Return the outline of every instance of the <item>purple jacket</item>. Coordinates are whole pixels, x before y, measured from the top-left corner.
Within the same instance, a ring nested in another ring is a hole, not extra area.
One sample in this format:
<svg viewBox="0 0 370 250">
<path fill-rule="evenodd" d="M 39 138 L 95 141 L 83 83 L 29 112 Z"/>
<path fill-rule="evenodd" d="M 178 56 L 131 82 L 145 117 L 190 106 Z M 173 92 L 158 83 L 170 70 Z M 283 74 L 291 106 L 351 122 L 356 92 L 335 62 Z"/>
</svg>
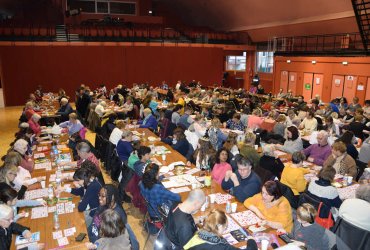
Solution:
<svg viewBox="0 0 370 250">
<path fill-rule="evenodd" d="M 314 159 L 313 163 L 317 165 L 322 166 L 324 162 L 331 154 L 331 146 L 328 144 L 324 146 L 323 147 L 318 144 L 314 144 L 312 145 L 311 145 L 307 148 L 303 150 L 303 154 L 304 153 L 306 157 L 311 157 Z"/>
</svg>

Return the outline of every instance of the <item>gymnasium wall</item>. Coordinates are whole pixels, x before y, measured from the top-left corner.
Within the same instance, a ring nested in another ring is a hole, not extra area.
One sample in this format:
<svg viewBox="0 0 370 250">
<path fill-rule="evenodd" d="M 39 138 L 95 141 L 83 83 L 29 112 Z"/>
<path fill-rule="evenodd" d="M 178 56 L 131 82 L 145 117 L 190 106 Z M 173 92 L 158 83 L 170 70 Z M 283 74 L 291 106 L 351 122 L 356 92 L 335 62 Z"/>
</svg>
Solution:
<svg viewBox="0 0 370 250">
<path fill-rule="evenodd" d="M 63 88 L 71 98 L 74 98 L 74 92 L 81 83 L 94 88 L 103 83 L 110 89 L 120 83 L 130 86 L 134 83 L 140 83 L 147 82 L 156 85 L 165 80 L 171 85 L 175 84 L 177 80 L 199 80 L 205 85 L 221 82 L 224 65 L 223 48 L 162 47 L 106 46 L 99 45 L 67 46 L 40 46 L 36 45 L 18 46 L 0 46 L 0 71 L 4 92 L 6 106 L 23 105 L 29 93 L 34 91 L 37 85 L 41 84 L 45 91 L 56 92 L 59 88 Z"/>
<path fill-rule="evenodd" d="M 277 93 L 280 87 L 284 88 L 284 92 L 288 89 L 294 89 L 296 94 L 303 94 L 306 101 L 318 94 L 323 101 L 327 102 L 336 97 L 344 95 L 351 103 L 353 96 L 359 96 L 361 104 L 366 99 L 370 99 L 370 57 L 288 57 L 276 56 L 274 59 L 274 72 L 273 93 Z M 348 65 L 343 65 L 342 62 L 348 62 Z M 315 60 L 316 64 L 311 63 Z M 289 64 L 287 60 L 291 61 Z"/>
</svg>

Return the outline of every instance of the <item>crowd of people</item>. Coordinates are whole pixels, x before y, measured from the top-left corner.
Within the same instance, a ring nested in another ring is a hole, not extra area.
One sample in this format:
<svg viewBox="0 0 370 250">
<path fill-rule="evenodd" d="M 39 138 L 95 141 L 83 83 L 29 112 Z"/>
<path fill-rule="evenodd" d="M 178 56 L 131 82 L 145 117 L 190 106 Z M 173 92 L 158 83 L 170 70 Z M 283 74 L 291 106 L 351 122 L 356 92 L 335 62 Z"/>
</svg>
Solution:
<svg viewBox="0 0 370 250">
<path fill-rule="evenodd" d="M 108 92 L 104 84 L 94 91 L 83 85 L 76 91 L 75 110 L 70 106 L 71 100 L 61 89 L 56 97 L 60 106 L 58 112 L 58 126 L 69 133 L 68 145 L 74 153 L 74 161 L 68 164 L 76 169 L 73 178 L 76 187 L 57 190 L 82 197 L 77 210 L 84 212 L 90 240 L 89 249 L 111 249 L 117 246 L 127 245 L 127 249 L 138 249 L 139 245 L 127 219 L 121 202 L 131 202 L 150 215 L 144 227 L 151 234 L 159 233 L 154 249 L 234 249 L 221 236 L 228 223 L 224 211 L 214 210 L 201 222 L 195 221 L 192 215 L 198 211 L 205 202 L 206 196 L 201 189 L 192 190 L 185 200 L 162 186 L 158 165 L 151 161 L 151 149 L 135 139 L 132 132 L 127 126 L 131 123 L 140 128 L 148 128 L 186 159 L 186 164 L 209 172 L 213 180 L 261 219 L 261 224 L 283 233 L 287 233 L 293 238 L 304 243 L 309 249 L 330 249 L 340 241 L 331 231 L 316 222 L 315 218 L 328 218 L 331 209 L 335 209 L 343 219 L 366 231 L 370 231 L 370 170 L 367 166 L 370 160 L 370 100 L 361 106 L 356 96 L 349 105 L 343 96 L 325 104 L 318 96 L 306 102 L 302 96 L 294 97 L 290 90 L 285 94 L 281 88 L 276 97 L 259 95 L 264 93 L 259 86 L 250 91 L 219 88 L 211 89 L 203 87 L 194 81 L 188 85 L 179 81 L 173 90 L 164 82 L 157 89 L 151 86 L 134 84 L 132 88 L 119 85 Z M 0 196 L 4 209 L 0 209 L 0 225 L 5 234 L 0 233 L 0 237 L 9 239 L 11 233 L 22 233 L 26 238 L 30 232 L 12 220 L 20 216 L 15 208 L 28 205 L 42 205 L 23 199 L 24 191 L 34 183 L 42 181 L 38 178 L 31 178 L 34 164 L 32 158 L 33 146 L 39 142 L 43 131 L 41 114 L 43 94 L 40 87 L 26 103 L 15 140 L 4 160 L 0 173 L 1 184 L 12 191 L 15 201 L 3 199 L 5 188 L 0 190 Z M 121 173 L 119 190 L 112 185 L 105 185 L 95 147 L 84 136 L 87 127 L 106 138 L 116 149 L 117 156 L 128 169 Z M 336 176 L 349 177 L 361 183 L 355 198 L 342 201 L 339 197 L 337 189 L 330 185 Z M 304 167 L 307 161 L 322 167 L 315 180 L 306 180 L 305 174 L 317 175 L 315 171 Z M 279 150 L 291 155 L 291 161 L 284 164 L 276 154 Z M 258 249 L 255 240 L 250 237 L 246 249 Z M 325 205 L 325 209 L 318 209 L 317 204 L 310 204 L 307 196 Z M 167 207 L 166 221 L 162 220 L 161 206 Z M 7 250 L 11 244 L 8 239 L 6 245 Z M 262 146 L 262 154 L 257 150 Z M 127 180 L 128 173 L 133 177 Z"/>
</svg>

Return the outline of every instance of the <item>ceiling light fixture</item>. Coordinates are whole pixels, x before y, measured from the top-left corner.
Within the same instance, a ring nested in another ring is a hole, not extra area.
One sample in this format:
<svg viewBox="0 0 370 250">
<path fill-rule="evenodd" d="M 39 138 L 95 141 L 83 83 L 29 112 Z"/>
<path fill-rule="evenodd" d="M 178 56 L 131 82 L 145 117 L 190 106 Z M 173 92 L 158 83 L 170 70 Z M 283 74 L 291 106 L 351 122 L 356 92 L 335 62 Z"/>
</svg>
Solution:
<svg viewBox="0 0 370 250">
<path fill-rule="evenodd" d="M 312 64 L 316 64 L 316 60 L 312 60 Z"/>
<path fill-rule="evenodd" d="M 342 64 L 346 66 L 348 65 L 348 62 L 347 61 L 343 61 Z"/>
<path fill-rule="evenodd" d="M 290 61 L 289 59 L 285 62 L 290 63 L 291 63 L 291 59 Z"/>
</svg>

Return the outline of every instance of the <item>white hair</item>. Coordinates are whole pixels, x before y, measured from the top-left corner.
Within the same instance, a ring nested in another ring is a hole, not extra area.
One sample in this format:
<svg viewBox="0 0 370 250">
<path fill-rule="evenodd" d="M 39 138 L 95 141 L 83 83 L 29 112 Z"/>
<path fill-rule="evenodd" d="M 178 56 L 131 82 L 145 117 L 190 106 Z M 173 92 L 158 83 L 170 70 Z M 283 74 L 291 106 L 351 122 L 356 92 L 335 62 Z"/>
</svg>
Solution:
<svg viewBox="0 0 370 250">
<path fill-rule="evenodd" d="M 104 107 L 106 106 L 106 102 L 105 101 L 101 101 L 99 104 Z"/>
<path fill-rule="evenodd" d="M 24 155 L 25 154 L 27 150 L 28 142 L 26 140 L 22 139 L 18 139 L 14 144 L 13 148 L 22 155 Z"/>
<path fill-rule="evenodd" d="M 324 139 L 325 138 L 327 140 L 329 136 L 329 133 L 327 131 L 321 130 L 318 132 L 318 135 L 322 135 Z"/>
<path fill-rule="evenodd" d="M 64 104 L 68 103 L 68 99 L 66 98 L 62 98 L 61 101 L 61 103 L 66 103 Z"/>
<path fill-rule="evenodd" d="M 273 145 L 267 144 L 262 147 L 262 148 L 264 155 L 270 156 L 274 156 L 274 151 L 275 147 Z"/>
<path fill-rule="evenodd" d="M 37 121 L 41 119 L 41 116 L 39 114 L 35 113 L 32 115 L 32 119 L 35 121 Z"/>
<path fill-rule="evenodd" d="M 13 213 L 13 211 L 11 207 L 5 204 L 0 204 L 0 219 L 3 219 L 7 217 L 8 215 L 9 217 L 9 214 Z"/>
</svg>

